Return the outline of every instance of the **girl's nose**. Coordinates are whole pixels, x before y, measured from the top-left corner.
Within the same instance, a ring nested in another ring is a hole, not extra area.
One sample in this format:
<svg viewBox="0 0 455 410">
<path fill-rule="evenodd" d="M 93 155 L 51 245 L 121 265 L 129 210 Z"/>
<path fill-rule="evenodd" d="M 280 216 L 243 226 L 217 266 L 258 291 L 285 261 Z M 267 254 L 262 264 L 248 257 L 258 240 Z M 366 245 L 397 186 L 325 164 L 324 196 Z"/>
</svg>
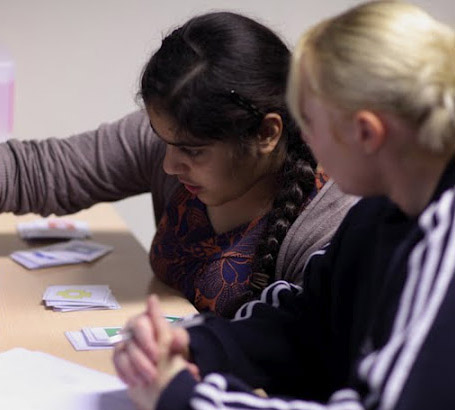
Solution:
<svg viewBox="0 0 455 410">
<path fill-rule="evenodd" d="M 171 145 L 167 145 L 166 150 L 165 156 L 163 162 L 163 169 L 167 174 L 172 175 L 177 175 L 183 173 L 183 172 L 187 166 L 184 161 L 178 147 Z"/>
</svg>

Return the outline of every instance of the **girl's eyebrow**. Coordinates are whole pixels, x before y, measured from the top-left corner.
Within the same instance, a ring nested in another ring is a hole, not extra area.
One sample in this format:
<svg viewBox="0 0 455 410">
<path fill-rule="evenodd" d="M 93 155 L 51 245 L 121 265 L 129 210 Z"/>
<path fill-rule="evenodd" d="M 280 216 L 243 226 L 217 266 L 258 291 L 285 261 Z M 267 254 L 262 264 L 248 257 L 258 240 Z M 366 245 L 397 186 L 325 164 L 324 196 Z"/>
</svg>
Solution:
<svg viewBox="0 0 455 410">
<path fill-rule="evenodd" d="M 159 134 L 158 133 L 153 126 L 151 122 L 149 120 L 149 124 L 152 130 L 158 138 L 162 140 L 165 143 L 169 145 L 180 147 L 203 147 L 209 145 L 207 144 L 199 143 L 187 141 L 171 142 L 168 141 Z"/>
</svg>

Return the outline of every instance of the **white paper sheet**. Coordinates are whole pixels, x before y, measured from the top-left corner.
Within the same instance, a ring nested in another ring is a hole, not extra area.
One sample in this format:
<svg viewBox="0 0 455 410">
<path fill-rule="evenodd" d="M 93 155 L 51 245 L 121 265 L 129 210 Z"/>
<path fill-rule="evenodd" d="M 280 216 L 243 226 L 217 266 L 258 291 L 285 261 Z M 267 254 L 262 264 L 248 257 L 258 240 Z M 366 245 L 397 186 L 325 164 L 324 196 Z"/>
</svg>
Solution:
<svg viewBox="0 0 455 410">
<path fill-rule="evenodd" d="M 20 348 L 16 348 L 0 354 L 0 409 L 19 410 L 133 410 L 134 406 L 128 398 L 126 392 L 126 386 L 117 378 L 41 352 L 35 352 Z"/>
</svg>

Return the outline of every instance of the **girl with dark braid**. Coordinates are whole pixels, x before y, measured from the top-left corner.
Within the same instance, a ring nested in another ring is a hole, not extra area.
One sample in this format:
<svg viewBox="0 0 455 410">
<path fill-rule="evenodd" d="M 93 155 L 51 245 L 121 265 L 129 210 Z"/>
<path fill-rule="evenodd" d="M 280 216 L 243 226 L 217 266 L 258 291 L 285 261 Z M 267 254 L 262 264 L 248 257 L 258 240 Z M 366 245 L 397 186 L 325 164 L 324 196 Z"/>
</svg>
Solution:
<svg viewBox="0 0 455 410">
<path fill-rule="evenodd" d="M 151 261 L 154 271 L 164 281 L 181 290 L 201 310 L 209 309 L 224 316 L 232 316 L 241 304 L 251 299 L 274 280 L 276 263 L 281 244 L 292 223 L 325 183 L 326 175 L 316 172 L 316 163 L 306 144 L 302 144 L 298 130 L 288 112 L 285 103 L 286 82 L 290 53 L 282 41 L 271 30 L 248 18 L 230 13 L 214 13 L 194 18 L 165 38 L 160 49 L 150 59 L 143 72 L 141 95 L 147 109 L 152 127 L 157 135 L 169 144 L 164 162 L 164 171 L 177 176 L 183 183 L 173 196 L 162 220 L 152 246 Z M 211 154 L 199 147 L 222 147 L 218 164 L 225 160 L 228 176 L 226 180 L 216 174 L 200 176 L 198 166 L 205 167 Z M 192 149 L 188 152 L 172 153 L 176 143 Z M 338 196 L 341 205 L 346 205 L 346 198 Z"/>
<path fill-rule="evenodd" d="M 104 125 L 97 130 L 62 140 L 51 139 L 39 142 L 10 141 L 0 145 L 0 155 L 11 183 L 0 184 L 1 211 L 66 214 L 90 206 L 96 202 L 117 200 L 128 196 L 151 191 L 158 227 L 150 252 L 152 270 L 162 281 L 181 292 L 201 311 L 212 311 L 218 315 L 231 317 L 242 304 L 255 298 L 265 286 L 278 278 L 301 283 L 300 271 L 309 254 L 326 244 L 354 199 L 342 194 L 317 165 L 307 146 L 301 142 L 299 132 L 286 107 L 285 99 L 290 53 L 285 44 L 269 29 L 247 17 L 227 12 L 217 12 L 195 17 L 165 37 L 160 48 L 152 55 L 142 72 L 140 94 L 144 108 L 112 124 Z"/>
</svg>

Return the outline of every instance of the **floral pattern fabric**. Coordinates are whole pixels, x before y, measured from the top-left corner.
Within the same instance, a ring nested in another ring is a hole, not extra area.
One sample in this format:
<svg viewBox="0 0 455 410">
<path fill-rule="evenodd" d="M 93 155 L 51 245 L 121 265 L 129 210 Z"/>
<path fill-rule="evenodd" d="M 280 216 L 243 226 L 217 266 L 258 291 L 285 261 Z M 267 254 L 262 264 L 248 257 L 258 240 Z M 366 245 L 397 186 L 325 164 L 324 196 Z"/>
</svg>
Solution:
<svg viewBox="0 0 455 410">
<path fill-rule="evenodd" d="M 198 198 L 191 194 L 183 186 L 174 193 L 161 220 L 152 244 L 150 259 L 154 273 L 165 283 L 178 290 L 201 311 L 212 311 L 219 316 L 232 317 L 238 308 L 253 297 L 249 284 L 252 262 L 258 242 L 266 226 L 267 216 L 257 218 L 226 233 L 216 234 L 210 222 L 205 205 Z M 315 196 L 329 178 L 322 171 L 316 174 L 316 187 L 310 199 Z"/>
</svg>

